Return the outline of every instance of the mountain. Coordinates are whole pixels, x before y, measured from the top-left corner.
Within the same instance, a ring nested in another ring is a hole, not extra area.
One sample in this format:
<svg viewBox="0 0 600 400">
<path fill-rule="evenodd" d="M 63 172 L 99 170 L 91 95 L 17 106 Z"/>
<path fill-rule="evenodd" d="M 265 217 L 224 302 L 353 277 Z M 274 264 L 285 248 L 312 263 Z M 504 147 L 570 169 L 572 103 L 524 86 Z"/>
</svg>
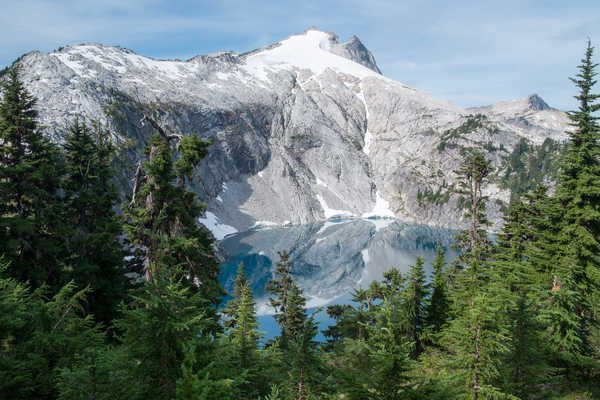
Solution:
<svg viewBox="0 0 600 400">
<path fill-rule="evenodd" d="M 552 163 L 566 138 L 568 119 L 564 113 L 549 107 L 539 96 L 477 108 L 466 109 L 406 86 L 382 75 L 371 52 L 355 37 L 342 44 L 336 35 L 313 28 L 266 47 L 243 54 L 224 52 L 198 56 L 188 60 L 158 60 L 141 56 L 125 48 L 88 44 L 66 47 L 50 53 L 30 52 L 17 61 L 23 81 L 38 101 L 41 123 L 45 131 L 58 141 L 75 116 L 104 125 L 116 141 L 134 140 L 137 145 L 128 155 L 133 161 L 153 130 L 140 122 L 144 113 L 152 113 L 161 124 L 175 131 L 212 139 L 211 153 L 198 169 L 203 183 L 196 188 L 201 199 L 207 202 L 209 211 L 203 222 L 219 237 L 258 225 L 311 223 L 338 215 L 364 217 L 383 216 L 453 229 L 463 225 L 460 199 L 452 193 L 463 148 L 480 147 L 498 169 L 486 191 L 490 198 L 488 212 L 496 230 L 501 222 L 501 212 L 513 196 L 539 181 L 550 182 L 555 169 Z"/>
</svg>

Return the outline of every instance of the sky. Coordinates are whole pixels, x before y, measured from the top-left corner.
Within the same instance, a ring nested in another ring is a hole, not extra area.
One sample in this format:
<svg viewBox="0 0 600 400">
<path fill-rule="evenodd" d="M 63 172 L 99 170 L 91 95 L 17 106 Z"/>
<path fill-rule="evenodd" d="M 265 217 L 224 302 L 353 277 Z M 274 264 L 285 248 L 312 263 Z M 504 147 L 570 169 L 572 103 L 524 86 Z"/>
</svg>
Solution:
<svg viewBox="0 0 600 400">
<path fill-rule="evenodd" d="M 600 45 L 600 1 L 500 0 L 491 1 L 403 0 L 290 1 L 286 0 L 252 1 L 214 0 L 0 0 L 0 66 L 9 65 L 20 55 L 33 50 L 48 52 L 65 45 L 93 42 L 126 47 L 144 56 L 186 59 L 199 54 L 228 50 L 244 52 L 273 43 L 313 26 L 339 35 L 341 42 L 356 34 L 373 54 L 384 75 L 405 84 L 466 107 L 484 105 L 537 93 L 551 106 L 565 110 L 574 109 L 576 90 L 567 77 L 574 75 L 588 38 L 596 45 Z M 596 60 L 600 62 L 600 46 Z"/>
</svg>

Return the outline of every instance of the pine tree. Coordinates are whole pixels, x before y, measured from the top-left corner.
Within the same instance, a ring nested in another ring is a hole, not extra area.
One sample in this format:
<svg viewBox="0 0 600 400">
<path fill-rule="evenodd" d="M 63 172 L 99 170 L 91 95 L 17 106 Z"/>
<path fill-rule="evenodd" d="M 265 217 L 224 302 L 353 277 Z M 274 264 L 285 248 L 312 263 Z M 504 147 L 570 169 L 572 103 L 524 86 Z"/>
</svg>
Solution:
<svg viewBox="0 0 600 400">
<path fill-rule="evenodd" d="M 465 155 L 461 167 L 456 171 L 458 182 L 458 188 L 455 192 L 466 198 L 466 202 L 467 208 L 464 213 L 464 218 L 468 219 L 468 229 L 460 232 L 455 239 L 455 248 L 460 251 L 457 260 L 458 263 L 471 268 L 476 268 L 479 261 L 482 261 L 489 250 L 490 244 L 485 228 L 489 226 L 489 222 L 486 213 L 486 206 L 487 196 L 483 196 L 483 189 L 488 181 L 488 177 L 491 172 L 490 162 L 485 158 L 483 154 L 477 151 L 472 150 Z"/>
<path fill-rule="evenodd" d="M 81 286 L 90 286 L 91 290 L 86 307 L 88 312 L 94 314 L 97 320 L 109 325 L 115 314 L 118 304 L 125 297 L 128 284 L 123 265 L 125 254 L 120 238 L 122 234 L 122 222 L 115 212 L 119 197 L 113 182 L 115 174 L 111 166 L 115 153 L 111 144 L 103 137 L 101 132 L 96 132 L 95 137 L 87 126 L 76 119 L 65 139 L 66 175 L 64 181 L 65 200 L 66 206 L 65 217 L 69 229 L 67 244 L 69 256 L 67 262 L 70 268 L 70 277 Z"/>
<path fill-rule="evenodd" d="M 290 344 L 288 352 L 291 380 L 291 388 L 290 392 L 295 400 L 306 400 L 313 397 L 313 389 L 317 384 L 315 376 L 320 364 L 320 359 L 317 352 L 317 344 L 314 339 L 318 331 L 318 326 L 314 320 L 314 315 L 304 319 L 302 326 L 298 326 L 298 331 L 293 333 L 293 339 Z M 297 288 L 291 292 L 295 294 L 298 292 Z"/>
<path fill-rule="evenodd" d="M 284 251 L 278 253 L 280 258 L 276 265 L 275 278 L 271 279 L 267 282 L 266 289 L 270 294 L 270 305 L 274 308 L 275 312 L 274 316 L 281 329 L 280 346 L 285 349 L 289 340 L 291 335 L 298 331 L 298 324 L 292 321 L 297 321 L 301 316 L 295 314 L 303 308 L 301 293 L 295 284 L 291 275 L 291 264 L 289 252 Z M 294 310 L 288 311 L 289 306 L 293 306 Z M 290 300 L 293 293 L 295 297 Z"/>
<path fill-rule="evenodd" d="M 442 247 L 438 242 L 436 250 L 436 256 L 432 266 L 433 271 L 432 282 L 432 291 L 431 298 L 427 312 L 427 322 L 434 333 L 439 333 L 442 327 L 447 321 L 449 310 L 449 303 L 446 280 L 444 273 L 445 259 L 445 255 Z"/>
<path fill-rule="evenodd" d="M 180 278 L 180 274 L 171 272 L 173 276 L 169 276 L 164 273 L 156 274 L 152 283 L 148 283 L 138 290 L 130 304 L 122 306 L 121 312 L 123 316 L 115 322 L 116 328 L 120 331 L 122 344 L 131 358 L 141 361 L 132 372 L 137 385 L 144 387 L 147 397 L 157 399 L 174 398 L 176 390 L 176 383 L 182 376 L 181 366 L 189 348 L 206 348 L 211 333 L 217 331 L 216 323 L 209 311 L 209 300 L 203 297 L 202 292 L 194 291 Z M 210 354 L 203 354 L 209 360 Z M 202 366 L 195 366 L 195 372 Z"/>
<path fill-rule="evenodd" d="M 215 379 L 210 375 L 213 370 L 210 365 L 197 372 L 196 349 L 192 346 L 185 348 L 185 357 L 181 366 L 182 373 L 176 384 L 176 400 L 236 400 L 241 398 L 234 396 L 233 388 L 234 380 L 229 378 Z"/>
<path fill-rule="evenodd" d="M 234 285 L 233 298 L 227 302 L 222 312 L 222 313 L 228 318 L 224 320 L 224 326 L 230 329 L 235 327 L 237 323 L 238 314 L 239 310 L 239 302 L 241 298 L 243 287 L 249 284 L 246 275 L 243 261 L 239 263 L 236 277 L 234 281 Z"/>
<path fill-rule="evenodd" d="M 597 122 L 598 118 L 592 114 L 600 108 L 597 101 L 600 96 L 592 93 L 596 67 L 592 60 L 594 49 L 588 40 L 585 56 L 578 67 L 579 73 L 571 80 L 579 88 L 579 94 L 575 97 L 579 103 L 579 109 L 568 114 L 574 129 L 569 132 L 570 140 L 567 150 L 560 164 L 561 168 L 555 193 L 553 198 L 559 211 L 558 218 L 554 222 L 559 228 L 555 240 L 558 251 L 557 258 L 553 264 L 553 281 L 546 283 L 547 292 L 551 300 L 545 314 L 551 329 L 550 341 L 557 350 L 561 365 L 567 368 L 570 374 L 582 373 L 589 363 L 594 352 L 590 343 L 590 335 L 592 330 L 598 327 L 598 319 L 593 310 L 592 300 L 600 282 L 600 242 L 600 130 Z"/>
<path fill-rule="evenodd" d="M 135 359 L 144 360 L 136 372 L 140 384 L 153 384 L 152 394 L 157 398 L 173 398 L 176 393 L 176 383 L 184 373 L 192 373 L 180 367 L 189 348 L 206 350 L 199 359 L 202 363 L 193 367 L 202 380 L 210 379 L 210 344 L 213 336 L 221 330 L 216 311 L 220 296 L 224 294 L 218 283 L 218 267 L 213 247 L 213 238 L 196 224 L 205 207 L 198 203 L 195 194 L 185 189 L 192 179 L 194 168 L 206 154 L 209 143 L 197 137 L 174 135 L 168 135 L 162 127 L 150 117 L 146 118 L 159 133 L 152 136 L 145 150 L 146 161 L 138 164 L 131 201 L 126 211 L 127 222 L 125 228 L 132 242 L 141 249 L 146 282 L 129 306 L 122 306 L 123 317 L 117 321 L 116 326 L 122 333 L 123 344 Z M 175 150 L 170 146 L 172 138 L 178 142 Z"/>
<path fill-rule="evenodd" d="M 427 307 L 427 303 L 429 294 L 428 286 L 425 282 L 424 262 L 422 257 L 417 257 L 414 265 L 411 266 L 407 285 L 405 292 L 405 297 L 407 317 L 408 338 L 411 344 L 411 358 L 416 360 L 423 350 L 423 340 L 425 325 L 425 311 Z"/>
<path fill-rule="evenodd" d="M 60 374 L 57 381 L 58 395 L 58 400 L 77 400 L 89 398 L 96 400 L 127 399 L 144 399 L 149 388 L 143 385 L 131 385 L 136 378 L 132 373 L 137 367 L 138 361 L 132 358 L 123 346 L 102 345 L 100 346 L 91 346 L 76 354 L 73 361 L 68 365 L 60 369 Z"/>
<path fill-rule="evenodd" d="M 312 390 L 318 383 L 315 378 L 320 367 L 320 361 L 316 353 L 316 343 L 314 339 L 318 331 L 314 316 L 307 317 L 306 306 L 306 300 L 291 276 L 291 265 L 289 252 L 279 252 L 280 260 L 277 264 L 276 277 L 268 281 L 266 288 L 271 294 L 270 301 L 276 312 L 275 318 L 281 329 L 281 334 L 275 343 L 282 352 L 284 363 L 289 371 L 289 378 L 283 385 L 291 398 L 298 400 L 310 398 Z"/>
<path fill-rule="evenodd" d="M 448 350 L 444 357 L 446 374 L 450 371 L 459 379 L 465 390 L 465 398 L 475 399 L 510 395 L 503 393 L 499 383 L 500 376 L 499 365 L 503 356 L 508 350 L 508 335 L 506 327 L 501 324 L 497 317 L 502 307 L 490 293 L 490 281 L 487 263 L 491 248 L 485 228 L 489 223 L 486 216 L 486 198 L 482 192 L 491 171 L 489 163 L 481 153 L 474 151 L 466 154 L 462 167 L 457 172 L 459 179 L 459 193 L 467 197 L 467 209 L 464 216 L 469 219 L 469 228 L 457 235 L 455 244 L 459 254 L 457 265 L 459 269 L 454 272 L 451 296 L 452 302 L 451 319 L 439 342 Z"/>
<path fill-rule="evenodd" d="M 256 369 L 258 344 L 260 336 L 256 330 L 258 326 L 252 291 L 246 282 L 241 288 L 240 296 L 237 303 L 236 316 L 236 324 L 232 327 L 229 335 L 233 348 L 236 367 L 246 376 L 247 384 L 243 385 L 242 391 L 245 396 L 249 396 L 253 392 L 252 381 L 255 380 L 257 373 Z"/>
<path fill-rule="evenodd" d="M 527 258 L 529 248 L 538 249 L 539 245 L 536 235 L 537 214 L 539 195 L 545 192 L 541 187 L 536 193 L 515 200 L 505 219 L 502 233 L 498 237 L 492 260 L 489 264 L 490 285 L 489 292 L 495 303 L 500 305 L 500 312 L 497 317 L 501 324 L 508 328 L 506 333 L 509 345 L 501 368 L 505 383 L 504 388 L 509 392 L 523 399 L 538 389 L 532 389 L 549 370 L 544 358 L 542 345 L 538 339 L 543 336 L 543 327 L 540 323 L 538 316 L 541 307 L 540 292 L 536 285 L 539 275 L 534 266 Z"/>
<path fill-rule="evenodd" d="M 26 398 L 45 399 L 55 399 L 60 391 L 57 385 L 62 369 L 73 365 L 85 351 L 98 348 L 104 345 L 105 335 L 94 322 L 91 316 L 84 316 L 83 307 L 88 289 L 78 290 L 72 282 L 68 283 L 53 296 L 48 296 L 48 290 L 44 287 L 33 290 L 26 284 L 5 275 L 7 268 L 6 263 L 0 261 L 0 330 L 0 344 L 3 348 L 0 352 L 0 398 L 9 400 Z"/>
<path fill-rule="evenodd" d="M 125 228 L 133 244 L 140 249 L 146 281 L 153 282 L 157 275 L 164 273 L 168 276 L 175 272 L 180 273 L 183 280 L 193 291 L 198 291 L 215 306 L 219 303 L 219 297 L 224 294 L 218 283 L 218 265 L 213 246 L 214 240 L 209 232 L 198 227 L 198 219 L 204 211 L 205 206 L 197 202 L 196 195 L 185 188 L 192 180 L 194 168 L 207 153 L 207 148 L 210 143 L 193 136 L 168 135 L 152 118 L 146 117 L 159 133 L 152 136 L 145 150 L 146 161 L 138 164 L 134 180 L 134 188 L 131 201 L 125 212 L 127 221 Z M 178 141 L 176 155 L 171 145 L 172 138 Z"/>
<path fill-rule="evenodd" d="M 27 91 L 19 80 L 17 68 L 11 68 L 3 88 L 3 98 L 0 104 L 0 254 L 5 254 L 10 263 L 10 274 L 23 282 L 28 281 L 35 289 L 45 283 L 51 286 L 53 293 L 60 289 L 62 281 L 61 261 L 64 257 L 64 247 L 62 241 L 62 231 L 63 223 L 61 201 L 59 197 L 59 179 L 62 173 L 58 148 L 54 145 L 37 130 L 35 100 Z"/>
</svg>

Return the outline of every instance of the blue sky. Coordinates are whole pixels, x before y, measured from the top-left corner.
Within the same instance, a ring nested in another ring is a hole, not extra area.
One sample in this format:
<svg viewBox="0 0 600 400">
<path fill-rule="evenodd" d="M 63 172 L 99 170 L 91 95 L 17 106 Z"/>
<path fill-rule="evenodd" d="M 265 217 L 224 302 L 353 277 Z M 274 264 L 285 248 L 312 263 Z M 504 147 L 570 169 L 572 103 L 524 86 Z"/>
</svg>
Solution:
<svg viewBox="0 0 600 400">
<path fill-rule="evenodd" d="M 595 45 L 600 45 L 600 1 L 501 0 L 455 1 L 349 0 L 345 1 L 281 0 L 268 1 L 198 0 L 1 0 L 5 3 L 0 14 L 0 65 L 8 65 L 21 54 L 33 50 L 50 51 L 62 45 L 92 42 L 127 47 L 140 54 L 160 58 L 188 58 L 195 55 L 224 50 L 243 52 L 272 43 L 312 26 L 339 34 L 342 41 L 354 34 L 372 51 L 384 75 L 463 106 L 482 105 L 539 93 L 550 105 L 563 109 L 573 109 L 575 90 L 567 78 L 574 74 L 589 36 Z"/>
</svg>

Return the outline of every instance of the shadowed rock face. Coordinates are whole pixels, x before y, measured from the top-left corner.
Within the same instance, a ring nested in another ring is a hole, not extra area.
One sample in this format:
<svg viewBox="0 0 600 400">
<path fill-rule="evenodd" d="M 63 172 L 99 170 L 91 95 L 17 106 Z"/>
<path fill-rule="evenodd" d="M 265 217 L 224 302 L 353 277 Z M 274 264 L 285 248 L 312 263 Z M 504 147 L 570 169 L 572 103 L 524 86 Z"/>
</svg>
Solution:
<svg viewBox="0 0 600 400">
<path fill-rule="evenodd" d="M 536 145 L 547 139 L 562 141 L 569 124 L 564 113 L 548 108 L 539 96 L 475 109 L 465 109 L 405 86 L 382 76 L 371 53 L 354 37 L 341 45 L 333 34 L 310 29 L 268 47 L 240 55 L 230 52 L 199 56 L 186 61 L 150 59 L 126 49 L 92 44 L 67 47 L 48 54 L 32 52 L 19 59 L 22 80 L 37 99 L 42 128 L 58 142 L 75 116 L 102 124 L 116 142 L 133 139 L 138 143 L 123 162 L 125 177 L 152 131 L 140 123 L 142 111 L 152 112 L 161 124 L 175 131 L 212 139 L 211 153 L 198 168 L 202 183 L 195 188 L 201 200 L 206 201 L 210 214 L 203 220 L 220 239 L 230 232 L 247 230 L 256 224 L 309 224 L 338 214 L 359 216 L 384 215 L 425 224 L 454 228 L 463 226 L 462 211 L 452 190 L 464 148 L 481 148 L 498 169 L 498 180 L 485 190 L 490 197 L 488 216 L 497 230 L 501 220 L 501 209 L 511 195 L 500 179 L 508 156 L 522 138 Z"/>
<path fill-rule="evenodd" d="M 383 272 L 395 267 L 404 272 L 413 264 L 417 255 L 423 256 L 427 261 L 427 269 L 435 254 L 435 250 L 438 240 L 444 247 L 449 247 L 455 231 L 388 220 L 372 220 L 353 219 L 329 221 L 297 226 L 263 228 L 229 236 L 220 243 L 229 258 L 221 269 L 221 282 L 227 291 L 231 293 L 238 264 L 243 261 L 253 290 L 259 304 L 259 310 L 263 313 L 270 311 L 265 305 L 267 300 L 264 288 L 267 280 L 271 278 L 279 258 L 277 251 L 290 251 L 294 278 L 304 291 L 311 307 L 326 304 L 336 298 L 349 295 L 354 289 L 367 287 L 374 280 L 381 280 Z"/>
<path fill-rule="evenodd" d="M 381 72 L 377 65 L 374 57 L 371 53 L 356 36 L 352 36 L 347 42 L 338 45 L 332 48 L 331 52 L 356 62 L 380 74 Z"/>
</svg>

